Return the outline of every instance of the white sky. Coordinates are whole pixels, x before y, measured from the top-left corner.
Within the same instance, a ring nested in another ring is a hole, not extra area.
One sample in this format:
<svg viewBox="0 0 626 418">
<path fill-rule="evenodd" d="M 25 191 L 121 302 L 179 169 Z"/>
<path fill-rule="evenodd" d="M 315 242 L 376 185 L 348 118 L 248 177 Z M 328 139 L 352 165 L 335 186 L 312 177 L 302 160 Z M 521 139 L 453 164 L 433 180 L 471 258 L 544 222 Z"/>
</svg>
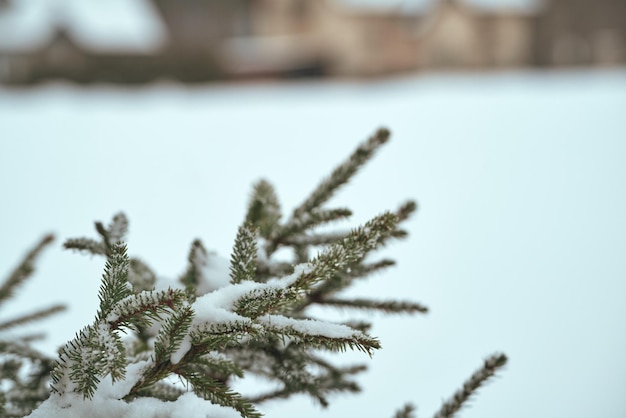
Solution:
<svg viewBox="0 0 626 418">
<path fill-rule="evenodd" d="M 382 124 L 392 128 L 392 141 L 330 205 L 352 207 L 356 224 L 413 197 L 421 204 L 418 215 L 408 223 L 409 239 L 391 246 L 384 254 L 398 260 L 398 267 L 358 285 L 353 294 L 382 298 L 405 298 L 420 301 L 432 309 L 426 317 L 375 317 L 373 334 L 381 338 L 383 349 L 370 360 L 359 353 L 345 355 L 352 361 L 366 362 L 371 370 L 360 378 L 363 394 L 336 398 L 328 411 L 320 411 L 306 399 L 263 405 L 267 417 L 322 416 L 333 418 L 357 415 L 391 417 L 394 410 L 409 400 L 417 404 L 419 416 L 430 416 L 490 352 L 505 351 L 511 362 L 497 381 L 487 386 L 462 414 L 463 418 L 510 417 L 623 418 L 626 414 L 626 340 L 622 331 L 626 310 L 626 220 L 624 114 L 626 107 L 626 73 L 622 71 L 600 73 L 532 73 L 462 76 L 428 76 L 360 84 L 344 82 L 233 86 L 221 85 L 192 89 L 171 84 L 128 91 L 101 87 L 89 91 L 58 85 L 23 91 L 0 90 L 0 193 L 0 275 L 4 276 L 23 254 L 45 231 L 57 232 L 57 246 L 45 254 L 34 277 L 14 303 L 0 313 L 5 318 L 33 307 L 61 301 L 70 302 L 71 311 L 42 325 L 50 336 L 43 347 L 51 352 L 93 319 L 103 260 L 60 251 L 60 242 L 69 237 L 94 236 L 93 220 L 107 221 L 120 209 L 130 217 L 129 253 L 139 256 L 161 274 L 173 278 L 184 271 L 190 242 L 196 237 L 227 258 L 253 182 L 262 176 L 275 183 L 283 208 L 293 208 L 361 140 Z"/>
</svg>

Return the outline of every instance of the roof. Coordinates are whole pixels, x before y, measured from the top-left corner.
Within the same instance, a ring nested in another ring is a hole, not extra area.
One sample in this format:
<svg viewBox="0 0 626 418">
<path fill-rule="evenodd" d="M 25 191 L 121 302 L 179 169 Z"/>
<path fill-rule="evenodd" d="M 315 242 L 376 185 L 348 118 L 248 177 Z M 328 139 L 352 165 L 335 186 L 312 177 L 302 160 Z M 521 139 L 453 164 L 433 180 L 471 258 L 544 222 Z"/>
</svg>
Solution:
<svg viewBox="0 0 626 418">
<path fill-rule="evenodd" d="M 13 51 L 33 49 L 45 44 L 59 28 L 65 29 L 76 43 L 91 50 L 125 52 L 153 52 L 161 48 L 166 39 L 166 30 L 150 2 L 145 0 L 14 0 L 8 6 L 0 10 L 0 49 Z"/>
<path fill-rule="evenodd" d="M 439 0 L 336 0 L 341 4 L 348 7 L 373 10 L 393 10 L 402 11 L 408 13 L 419 13 L 427 11 L 434 6 Z M 540 4 L 542 0 L 457 0 L 480 9 L 491 10 L 531 11 L 536 9 Z"/>
</svg>

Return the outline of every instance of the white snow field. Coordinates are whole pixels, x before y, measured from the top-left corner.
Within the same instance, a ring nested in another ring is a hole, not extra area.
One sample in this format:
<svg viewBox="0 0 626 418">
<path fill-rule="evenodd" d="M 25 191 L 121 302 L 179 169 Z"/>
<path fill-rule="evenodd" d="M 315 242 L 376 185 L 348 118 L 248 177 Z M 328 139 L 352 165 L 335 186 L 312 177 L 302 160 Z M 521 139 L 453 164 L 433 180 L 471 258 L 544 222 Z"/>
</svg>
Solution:
<svg viewBox="0 0 626 418">
<path fill-rule="evenodd" d="M 55 232 L 57 240 L 41 259 L 35 276 L 0 314 L 5 318 L 48 304 L 67 301 L 71 310 L 32 328 L 49 334 L 38 347 L 51 353 L 93 320 L 104 260 L 64 251 L 60 247 L 65 238 L 95 235 L 93 220 L 108 222 L 121 209 L 130 219 L 129 251 L 172 280 L 184 271 L 191 240 L 201 238 L 206 246 L 227 259 L 253 183 L 262 176 L 275 184 L 285 213 L 299 203 L 332 168 L 380 125 L 391 128 L 392 140 L 328 206 L 348 206 L 356 212 L 352 223 L 338 224 L 342 229 L 362 222 L 413 197 L 418 200 L 419 212 L 408 224 L 410 238 L 387 247 L 383 255 L 397 259 L 398 266 L 359 285 L 350 294 L 369 297 L 411 299 L 426 304 L 432 311 L 424 316 L 375 316 L 372 334 L 381 338 L 383 348 L 370 359 L 361 353 L 344 353 L 346 361 L 368 363 L 369 371 L 359 377 L 364 393 L 333 397 L 327 411 L 303 397 L 263 404 L 260 408 L 268 417 L 389 417 L 407 401 L 417 404 L 419 417 L 431 416 L 491 352 L 504 351 L 511 360 L 500 376 L 484 388 L 460 416 L 465 418 L 494 417 L 620 418 L 626 416 L 626 302 L 626 70 L 421 76 L 366 82 L 316 82 L 204 86 L 192 88 L 167 83 L 130 90 L 101 86 L 84 89 L 58 83 L 27 90 L 0 89 L 0 276 L 4 277 L 27 249 L 47 231 Z M 325 316 L 345 320 L 351 315 L 330 310 Z M 254 391 L 255 385 L 241 385 L 241 391 Z"/>
</svg>

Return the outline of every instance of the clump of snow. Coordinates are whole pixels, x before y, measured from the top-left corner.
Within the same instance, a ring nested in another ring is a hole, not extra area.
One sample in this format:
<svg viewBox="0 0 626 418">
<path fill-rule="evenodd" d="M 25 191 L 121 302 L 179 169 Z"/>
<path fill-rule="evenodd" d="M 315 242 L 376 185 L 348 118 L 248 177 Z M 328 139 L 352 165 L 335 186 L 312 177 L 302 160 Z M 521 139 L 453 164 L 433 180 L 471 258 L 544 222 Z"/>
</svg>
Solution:
<svg viewBox="0 0 626 418">
<path fill-rule="evenodd" d="M 191 392 L 181 395 L 176 401 L 167 402 L 154 398 L 139 398 L 129 402 L 122 400 L 141 377 L 143 371 L 148 365 L 149 361 L 141 361 L 127 365 L 125 379 L 114 382 L 109 378 L 104 379 L 99 383 L 92 399 L 84 399 L 81 394 L 69 392 L 61 396 L 54 394 L 29 415 L 30 418 L 110 418 L 114 417 L 127 418 L 169 418 L 174 417 L 197 418 L 229 418 L 240 417 L 239 413 L 231 408 L 213 404 L 197 396 Z"/>
<path fill-rule="evenodd" d="M 191 391 L 180 396 L 176 401 L 166 402 L 153 398 L 141 398 L 128 402 L 118 399 L 112 399 L 96 395 L 93 399 L 84 399 L 78 394 L 70 394 L 63 397 L 53 395 L 27 417 L 32 418 L 82 418 L 86 417 L 95 418 L 170 418 L 174 417 L 197 418 L 239 418 L 240 414 L 232 408 L 216 405 L 198 397 Z"/>
<path fill-rule="evenodd" d="M 352 338 L 362 333 L 342 324 L 336 324 L 310 319 L 298 319 L 290 318 L 280 315 L 267 315 L 257 318 L 258 321 L 272 326 L 283 328 L 291 328 L 298 332 L 309 335 L 321 336 L 331 338 Z"/>
<path fill-rule="evenodd" d="M 285 289 L 294 283 L 302 274 L 306 274 L 312 270 L 312 266 L 306 262 L 295 267 L 292 274 L 284 277 L 271 279 L 265 283 L 261 283 L 250 281 L 244 281 L 240 283 L 227 285 L 197 298 L 192 305 L 195 314 L 190 328 L 190 332 L 184 338 L 177 350 L 172 353 L 170 360 L 173 364 L 177 364 L 181 360 L 191 347 L 191 338 L 190 334 L 201 325 L 212 324 L 223 324 L 237 322 L 242 323 L 253 323 L 250 319 L 237 314 L 233 311 L 235 303 L 245 295 L 269 289 Z"/>
</svg>

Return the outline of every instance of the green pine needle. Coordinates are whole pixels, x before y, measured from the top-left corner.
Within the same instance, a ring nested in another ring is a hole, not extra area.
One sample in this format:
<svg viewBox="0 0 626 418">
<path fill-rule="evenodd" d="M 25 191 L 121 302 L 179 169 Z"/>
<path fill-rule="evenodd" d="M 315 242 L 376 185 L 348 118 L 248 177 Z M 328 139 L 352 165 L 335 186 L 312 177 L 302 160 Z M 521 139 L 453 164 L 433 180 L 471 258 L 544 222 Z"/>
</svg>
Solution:
<svg viewBox="0 0 626 418">
<path fill-rule="evenodd" d="M 231 254 L 230 271 L 231 283 L 235 284 L 247 280 L 254 281 L 257 265 L 257 234 L 256 229 L 251 223 L 247 223 L 239 228 L 235 241 L 232 256 Z"/>
</svg>

